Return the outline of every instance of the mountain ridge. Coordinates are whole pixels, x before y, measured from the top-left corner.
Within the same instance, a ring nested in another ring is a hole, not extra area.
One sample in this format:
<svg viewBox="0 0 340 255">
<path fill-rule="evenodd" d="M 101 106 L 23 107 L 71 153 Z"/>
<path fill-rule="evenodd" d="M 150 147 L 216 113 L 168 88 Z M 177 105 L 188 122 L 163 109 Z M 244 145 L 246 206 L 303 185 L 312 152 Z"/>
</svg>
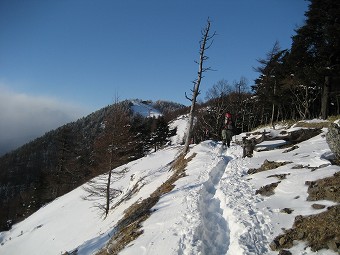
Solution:
<svg viewBox="0 0 340 255">
<path fill-rule="evenodd" d="M 112 172 L 120 172 L 124 170 L 126 174 L 115 184 L 115 188 L 121 188 L 122 194 L 115 198 L 108 216 L 104 220 L 93 207 L 93 201 L 84 200 L 85 190 L 81 188 L 72 191 L 41 209 L 26 220 L 14 226 L 12 230 L 0 234 L 1 244 L 0 251 L 9 254 L 15 251 L 18 255 L 27 253 L 42 254 L 103 254 L 118 253 L 122 255 L 144 253 L 152 255 L 161 254 L 233 254 L 256 255 L 264 254 L 273 255 L 281 254 L 324 255 L 338 254 L 327 247 L 333 247 L 332 242 L 324 241 L 318 249 L 307 239 L 295 240 L 293 245 L 289 247 L 289 241 L 292 236 L 281 236 L 291 232 L 295 219 L 300 219 L 299 224 L 310 217 L 324 214 L 339 206 L 337 202 L 326 199 L 309 201 L 306 181 L 312 183 L 321 178 L 330 177 L 335 173 L 339 173 L 340 167 L 331 164 L 332 154 L 324 138 L 328 128 L 322 128 L 322 133 L 292 146 L 282 147 L 283 140 L 264 141 L 257 147 L 252 158 L 242 158 L 242 147 L 237 144 L 245 134 L 238 135 L 227 150 L 223 150 L 221 142 L 208 140 L 192 146 L 187 157 L 188 163 L 181 177 L 175 181 L 173 188 L 161 196 L 157 203 L 149 209 L 142 206 L 138 212 L 147 212 L 151 214 L 131 232 L 140 235 L 130 243 L 116 250 L 116 244 L 123 244 L 122 235 L 116 236 L 118 228 L 117 224 L 135 205 L 139 206 L 172 177 L 171 163 L 178 157 L 182 145 L 174 144 L 156 152 L 117 168 Z M 281 133 L 304 128 L 295 124 L 289 127 L 277 126 L 275 130 L 267 126 L 252 132 L 252 136 L 259 136 L 265 131 L 274 137 Z M 260 170 L 267 160 L 278 163 L 286 162 L 278 167 L 267 168 L 263 171 L 252 171 L 253 167 Z M 185 118 L 179 118 L 172 124 L 178 127 L 178 135 L 185 133 Z M 268 187 L 273 183 L 277 183 L 271 195 L 260 194 L 261 187 Z M 318 236 L 327 232 L 314 226 L 311 232 Z M 336 227 L 337 219 L 322 223 L 329 227 Z M 285 244 L 284 251 L 275 250 L 278 244 Z M 136 215 L 128 215 L 129 219 L 134 219 Z M 333 237 L 340 233 L 330 232 Z M 101 180 L 99 175 L 96 180 Z"/>
<path fill-rule="evenodd" d="M 94 158 L 95 142 L 102 133 L 104 120 L 114 115 L 113 109 L 113 105 L 109 105 L 86 116 L 57 128 L 9 153 L 7 153 L 0 158 L 0 164 L 1 168 L 0 177 L 0 204 L 2 209 L 0 213 L 0 230 L 8 229 L 12 224 L 25 218 L 45 204 L 65 193 L 82 184 L 87 180 L 103 173 L 103 170 L 99 170 L 98 159 Z M 137 129 L 144 126 L 148 129 L 153 121 L 152 118 L 148 121 L 143 119 L 150 117 L 161 117 L 163 120 L 162 113 L 170 112 L 174 109 L 180 109 L 185 107 L 174 102 L 160 101 L 155 102 L 135 99 L 133 100 L 126 100 L 119 103 L 127 110 L 134 120 Z M 138 153 L 128 152 L 123 162 L 116 161 L 115 166 L 124 163 L 133 158 L 142 156 L 145 152 L 140 148 Z M 149 139 L 148 130 L 144 130 L 145 136 L 143 139 Z M 151 112 L 155 113 L 151 116 L 145 114 Z M 138 146 L 148 146 L 142 144 Z"/>
</svg>

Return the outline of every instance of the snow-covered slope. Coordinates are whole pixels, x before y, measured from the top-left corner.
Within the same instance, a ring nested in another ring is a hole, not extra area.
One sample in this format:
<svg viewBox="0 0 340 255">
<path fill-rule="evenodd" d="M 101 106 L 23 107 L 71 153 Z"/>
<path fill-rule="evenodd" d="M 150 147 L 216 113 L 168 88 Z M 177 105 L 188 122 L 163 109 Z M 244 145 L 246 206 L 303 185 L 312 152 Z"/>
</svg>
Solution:
<svg viewBox="0 0 340 255">
<path fill-rule="evenodd" d="M 162 114 L 161 112 L 150 105 L 138 100 L 131 100 L 132 105 L 131 107 L 132 111 L 136 114 L 139 114 L 145 117 L 154 117 L 158 118 L 158 117 L 162 116 Z"/>
<path fill-rule="evenodd" d="M 170 138 L 171 144 L 176 145 L 184 144 L 185 138 L 186 132 L 187 134 L 188 122 L 188 115 L 183 115 L 174 120 L 169 123 L 169 128 L 172 129 L 177 129 L 177 133 L 175 136 L 171 137 Z"/>
<path fill-rule="evenodd" d="M 283 154 L 284 149 L 256 152 L 253 158 L 242 158 L 242 148 L 234 143 L 226 150 L 222 150 L 220 142 L 208 141 L 192 146 L 188 156 L 195 155 L 186 168 L 186 176 L 179 179 L 172 191 L 162 196 L 155 206 L 152 214 L 143 224 L 143 234 L 129 244 L 120 254 L 128 255 L 141 254 L 226 254 L 230 255 L 279 254 L 270 250 L 269 245 L 273 238 L 282 232 L 282 228 L 291 228 L 295 216 L 313 214 L 324 211 L 312 209 L 311 202 L 306 201 L 306 180 L 311 181 L 331 175 L 340 170 L 338 166 L 331 165 L 328 158 L 332 155 L 322 133 L 310 140 L 300 143 L 298 149 Z M 176 142 L 181 141 L 182 137 L 173 139 L 173 145 L 120 167 L 116 171 L 125 169 L 126 175 L 112 185 L 124 192 L 112 202 L 114 204 L 120 202 L 118 207 L 111 210 L 107 218 L 103 219 L 91 201 L 83 200 L 86 193 L 82 186 L 47 205 L 21 223 L 14 225 L 11 230 L 0 234 L 0 255 L 41 254 L 61 254 L 66 251 L 78 250 L 77 254 L 93 254 L 105 245 L 115 231 L 115 226 L 130 205 L 147 197 L 169 178 L 172 173 L 170 163 L 178 154 L 181 147 Z M 287 178 L 282 180 L 272 196 L 266 197 L 255 194 L 257 189 L 276 180 L 268 175 L 287 174 Z M 267 159 L 273 161 L 289 161 L 292 162 L 276 169 L 250 175 L 246 174 L 249 169 L 258 167 Z M 337 254 L 326 249 L 315 253 L 300 242 L 290 250 L 293 254 L 306 255 L 313 254 L 324 255 Z M 171 125 L 177 126 L 181 137 L 186 126 L 185 119 L 180 118 Z M 294 166 L 302 164 L 312 166 L 325 166 L 314 171 L 307 168 L 293 169 Z M 127 199 L 122 198 L 136 187 L 140 190 Z M 284 208 L 290 208 L 294 211 L 288 215 L 279 211 Z M 328 201 L 318 201 L 328 206 L 336 204 Z"/>
</svg>

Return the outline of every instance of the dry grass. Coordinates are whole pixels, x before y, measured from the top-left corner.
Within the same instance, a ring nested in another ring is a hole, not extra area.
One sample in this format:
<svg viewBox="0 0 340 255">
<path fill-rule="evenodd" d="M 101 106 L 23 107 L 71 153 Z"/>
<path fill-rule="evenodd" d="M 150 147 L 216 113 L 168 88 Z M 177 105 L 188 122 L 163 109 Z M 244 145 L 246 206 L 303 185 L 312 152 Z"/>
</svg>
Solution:
<svg viewBox="0 0 340 255">
<path fill-rule="evenodd" d="M 324 122 L 310 123 L 302 121 L 298 122 L 297 122 L 295 126 L 296 127 L 313 128 L 317 129 L 328 128 L 331 122 L 327 121 Z"/>
<path fill-rule="evenodd" d="M 317 251 L 321 249 L 329 249 L 339 253 L 340 243 L 340 224 L 339 226 L 340 218 L 340 205 L 336 205 L 328 208 L 328 210 L 319 214 L 306 216 L 296 216 L 294 223 L 293 228 L 284 231 L 285 233 L 276 237 L 270 245 L 271 250 L 280 250 L 286 248 L 291 248 L 294 244 L 294 240 L 306 241 L 307 245 L 311 247 L 312 251 Z"/>
<path fill-rule="evenodd" d="M 134 186 L 125 194 L 124 195 L 119 201 L 112 206 L 111 205 L 111 209 L 115 209 L 116 208 L 122 203 L 127 201 L 143 187 L 144 187 L 144 183 L 143 185 L 142 180 L 145 178 L 142 178 L 136 182 Z"/>
<path fill-rule="evenodd" d="M 316 128 L 326 128 L 330 125 L 329 124 L 334 122 L 335 121 L 340 119 L 340 115 L 336 115 L 338 116 L 329 116 L 327 119 L 327 121 L 318 123 L 308 123 L 302 120 L 303 121 L 298 121 L 298 122 L 294 120 L 286 120 L 273 123 L 276 125 L 284 126 L 284 127 L 288 128 L 294 125 L 297 127 Z M 270 127 L 269 123 L 264 125 L 261 125 L 256 127 L 255 130 L 263 128 L 265 129 Z"/>
<path fill-rule="evenodd" d="M 159 201 L 160 197 L 169 192 L 175 187 L 174 183 L 180 178 L 185 176 L 185 169 L 187 165 L 197 154 L 193 154 L 187 158 L 183 155 L 181 155 L 175 160 L 171 166 L 171 170 L 173 171 L 173 175 L 165 182 L 159 187 L 147 198 L 130 206 L 130 207 L 126 209 L 124 216 L 117 224 L 115 234 L 108 243 L 106 247 L 96 254 L 99 255 L 117 254 L 125 247 L 143 233 L 142 224 L 153 212 L 152 207 Z"/>
<path fill-rule="evenodd" d="M 309 181 L 305 183 L 310 186 L 308 188 L 308 192 L 309 196 L 307 198 L 308 202 L 309 201 L 328 200 L 340 203 L 340 172 L 338 172 L 333 175 L 334 176 L 328 177 L 314 181 Z"/>
<path fill-rule="evenodd" d="M 291 162 L 278 162 L 266 160 L 264 162 L 259 168 L 255 169 L 249 169 L 247 173 L 249 174 L 253 174 L 258 173 L 264 171 L 272 170 L 285 165 L 288 164 L 293 163 Z"/>
<path fill-rule="evenodd" d="M 336 120 L 340 120 L 340 115 L 336 115 L 338 116 L 331 116 L 327 118 L 327 121 L 316 123 L 309 123 L 302 121 L 300 121 L 296 123 L 296 127 L 316 128 L 320 129 L 323 128 L 328 128 L 330 124 L 330 123 L 334 123 Z"/>
<path fill-rule="evenodd" d="M 265 196 L 270 196 L 275 194 L 274 189 L 275 191 L 275 189 L 281 181 L 278 182 L 269 184 L 270 185 L 262 186 L 260 189 L 256 190 L 255 194 L 259 194 Z"/>
<path fill-rule="evenodd" d="M 333 123 L 334 122 L 338 120 L 340 120 L 340 115 L 336 115 L 338 116 L 332 116 L 328 117 L 328 119 L 327 120 Z"/>
</svg>

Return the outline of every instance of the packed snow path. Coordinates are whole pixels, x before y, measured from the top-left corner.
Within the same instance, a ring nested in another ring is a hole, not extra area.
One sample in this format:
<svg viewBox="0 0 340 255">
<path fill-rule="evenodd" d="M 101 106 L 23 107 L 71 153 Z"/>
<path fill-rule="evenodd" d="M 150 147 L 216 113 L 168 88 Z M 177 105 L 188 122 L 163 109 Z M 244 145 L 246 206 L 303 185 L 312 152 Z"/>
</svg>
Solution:
<svg viewBox="0 0 340 255">
<path fill-rule="evenodd" d="M 185 202 L 188 202 L 190 211 L 197 211 L 197 218 L 192 220 L 192 213 L 189 222 L 192 225 L 197 225 L 194 232 L 186 230 L 180 242 L 180 247 L 178 254 L 188 255 L 199 254 L 226 254 L 230 255 L 239 254 L 265 254 L 267 251 L 268 243 L 267 236 L 270 235 L 270 217 L 264 215 L 256 208 L 256 204 L 262 200 L 258 197 L 254 196 L 255 190 L 244 177 L 246 169 L 244 165 L 246 160 L 240 158 L 241 154 L 241 148 L 237 146 L 233 146 L 227 150 L 221 150 L 221 144 L 209 142 L 203 142 L 201 149 L 206 149 L 204 156 L 210 155 L 210 158 L 200 159 L 196 161 L 202 162 L 206 162 L 203 167 L 207 170 L 197 179 L 202 180 L 208 176 L 208 179 L 202 183 L 198 193 L 190 192 Z M 191 172 L 190 168 L 197 168 L 189 164 L 187 172 Z M 196 201 L 196 205 L 191 202 Z"/>
<path fill-rule="evenodd" d="M 237 159 L 230 161 L 225 170 L 217 189 L 216 195 L 221 201 L 224 217 L 229 224 L 231 236 L 230 237 L 230 245 L 227 255 L 238 254 L 266 254 L 268 251 L 267 247 L 270 241 L 266 237 L 272 236 L 271 229 L 270 218 L 268 215 L 263 213 L 267 208 L 257 208 L 258 203 L 264 200 L 259 196 L 254 195 L 255 190 L 245 178 L 246 174 L 245 164 L 245 160 Z"/>
<path fill-rule="evenodd" d="M 220 161 L 212 169 L 209 174 L 209 178 L 203 185 L 198 203 L 199 212 L 201 217 L 201 223 L 197 229 L 196 238 L 200 241 L 201 245 L 200 251 L 204 254 L 225 254 L 228 250 L 229 245 L 230 241 L 230 233 L 229 229 L 228 224 L 223 217 L 223 211 L 220 206 L 221 201 L 217 198 L 214 197 L 217 189 L 216 187 L 218 184 L 225 170 L 228 160 L 226 156 L 222 156 Z"/>
</svg>

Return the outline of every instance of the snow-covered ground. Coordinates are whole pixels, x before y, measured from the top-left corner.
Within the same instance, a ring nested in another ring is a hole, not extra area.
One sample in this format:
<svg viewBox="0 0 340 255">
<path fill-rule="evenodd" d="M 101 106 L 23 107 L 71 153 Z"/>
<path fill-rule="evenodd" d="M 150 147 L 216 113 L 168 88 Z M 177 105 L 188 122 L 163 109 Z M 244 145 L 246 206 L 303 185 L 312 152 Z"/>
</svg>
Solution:
<svg viewBox="0 0 340 255">
<path fill-rule="evenodd" d="M 307 193 L 306 179 L 311 181 L 330 176 L 339 171 L 339 167 L 331 165 L 329 159 L 332 155 L 322 133 L 310 140 L 300 143 L 298 149 L 285 153 L 283 149 L 255 152 L 254 158 L 242 158 L 242 148 L 234 143 L 226 150 L 222 150 L 221 143 L 209 140 L 191 147 L 188 157 L 194 153 L 197 155 L 188 163 L 185 177 L 180 178 L 172 191 L 162 196 L 154 208 L 154 212 L 143 224 L 144 233 L 126 247 L 120 254 L 124 255 L 145 254 L 163 255 L 172 254 L 213 254 L 242 255 L 279 254 L 270 250 L 269 245 L 273 238 L 282 232 L 282 227 L 287 229 L 292 226 L 295 216 L 319 213 L 324 210 L 311 209 L 312 202 L 306 201 Z M 124 192 L 113 203 L 121 202 L 117 208 L 111 210 L 107 218 L 103 219 L 91 201 L 83 200 L 87 193 L 80 187 L 50 203 L 22 222 L 17 224 L 9 231 L 0 233 L 0 255 L 60 254 L 78 249 L 78 254 L 93 254 L 105 245 L 114 232 L 116 223 L 122 218 L 125 209 L 134 203 L 146 198 L 171 176 L 170 163 L 178 154 L 186 125 L 186 118 L 179 118 L 172 126 L 178 126 L 179 137 L 174 137 L 171 146 L 115 169 L 127 171 L 125 176 L 113 184 L 115 188 L 119 188 Z M 255 194 L 256 189 L 278 180 L 268 175 L 290 173 L 277 187 L 274 195 L 267 197 Z M 250 175 L 246 174 L 248 169 L 259 167 L 266 159 L 273 161 L 289 161 L 292 162 L 276 169 Z M 290 251 L 294 254 L 304 255 L 315 254 L 329 255 L 337 253 L 325 249 L 314 253 L 302 243 L 297 243 Z M 314 171 L 306 168 L 292 169 L 296 165 L 325 166 Z M 141 189 L 128 199 L 122 200 L 137 184 Z M 294 210 L 291 214 L 280 213 L 282 208 L 290 208 Z M 336 204 L 328 201 L 317 201 L 325 205 Z"/>
<path fill-rule="evenodd" d="M 131 108 L 134 113 L 139 114 L 145 117 L 153 117 L 157 118 L 163 115 L 160 111 L 149 105 L 140 101 L 136 100 L 131 100 L 132 105 Z"/>
</svg>

